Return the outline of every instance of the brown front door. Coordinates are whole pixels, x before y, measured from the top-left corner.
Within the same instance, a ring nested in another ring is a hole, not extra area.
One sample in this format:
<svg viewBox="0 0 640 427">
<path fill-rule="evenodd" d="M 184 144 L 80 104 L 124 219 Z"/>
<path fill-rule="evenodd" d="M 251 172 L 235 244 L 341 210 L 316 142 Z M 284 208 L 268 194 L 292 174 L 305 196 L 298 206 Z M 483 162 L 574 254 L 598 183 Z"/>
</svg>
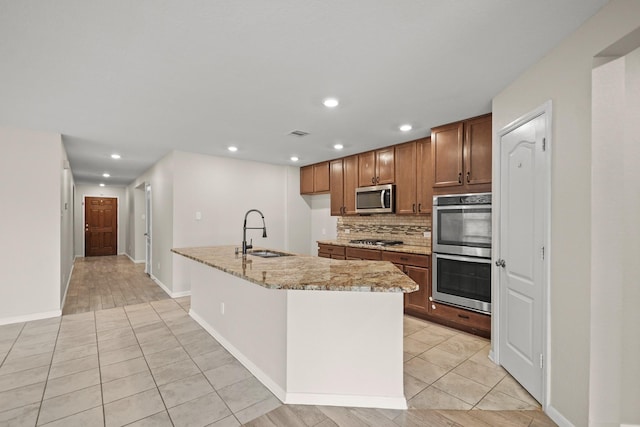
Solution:
<svg viewBox="0 0 640 427">
<path fill-rule="evenodd" d="M 85 256 L 92 256 L 117 255 L 117 198 L 91 197 L 85 197 Z"/>
</svg>

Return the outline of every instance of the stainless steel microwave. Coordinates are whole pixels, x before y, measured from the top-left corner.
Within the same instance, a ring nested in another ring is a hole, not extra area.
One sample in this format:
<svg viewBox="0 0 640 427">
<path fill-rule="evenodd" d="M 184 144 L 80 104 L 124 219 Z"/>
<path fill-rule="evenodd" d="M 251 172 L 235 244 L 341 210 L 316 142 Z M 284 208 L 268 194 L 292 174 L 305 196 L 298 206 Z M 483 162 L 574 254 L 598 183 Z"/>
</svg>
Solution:
<svg viewBox="0 0 640 427">
<path fill-rule="evenodd" d="M 383 185 L 356 188 L 356 212 L 361 214 L 382 213 L 393 213 L 395 210 L 395 187 L 393 184 Z"/>
</svg>

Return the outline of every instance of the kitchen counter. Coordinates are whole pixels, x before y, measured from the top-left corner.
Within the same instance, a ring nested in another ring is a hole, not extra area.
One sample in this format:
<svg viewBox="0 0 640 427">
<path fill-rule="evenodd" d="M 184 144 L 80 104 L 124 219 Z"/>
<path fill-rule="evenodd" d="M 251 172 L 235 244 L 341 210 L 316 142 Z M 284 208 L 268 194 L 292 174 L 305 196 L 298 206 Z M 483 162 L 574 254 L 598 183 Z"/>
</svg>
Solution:
<svg viewBox="0 0 640 427">
<path fill-rule="evenodd" d="M 418 290 L 418 285 L 389 262 L 375 261 L 347 261 L 333 260 L 311 256 L 295 255 L 272 258 L 261 258 L 250 254 L 244 257 L 240 254 L 236 255 L 234 246 L 218 246 L 171 249 L 175 253 L 269 289 L 374 292 L 413 292 Z"/>
<path fill-rule="evenodd" d="M 325 244 L 339 246 L 373 249 L 392 252 L 400 252 L 416 254 L 423 255 L 431 255 L 431 248 L 424 246 L 401 245 L 385 246 L 359 244 L 349 243 L 348 241 L 334 240 L 318 240 L 317 243 L 321 244 Z"/>
<path fill-rule="evenodd" d="M 387 261 L 345 261 L 297 255 L 274 258 L 236 255 L 234 246 L 173 249 L 178 267 L 187 269 L 191 296 L 190 316 L 194 319 L 277 397 L 285 404 L 299 404 L 400 409 L 407 409 L 403 385 L 403 313 L 404 293 L 419 289 L 417 285 Z"/>
</svg>

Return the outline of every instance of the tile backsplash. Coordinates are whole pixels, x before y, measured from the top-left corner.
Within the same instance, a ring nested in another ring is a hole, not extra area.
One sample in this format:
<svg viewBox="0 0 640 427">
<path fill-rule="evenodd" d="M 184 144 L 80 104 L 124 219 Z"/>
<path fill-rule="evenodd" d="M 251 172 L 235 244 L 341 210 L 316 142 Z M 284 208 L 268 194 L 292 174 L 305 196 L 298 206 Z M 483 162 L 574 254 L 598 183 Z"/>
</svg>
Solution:
<svg viewBox="0 0 640 427">
<path fill-rule="evenodd" d="M 431 237 L 424 237 L 424 232 L 431 232 L 431 227 L 432 221 L 431 215 L 415 216 L 401 216 L 389 214 L 379 214 L 381 215 L 357 216 L 342 216 L 337 218 L 337 240 L 346 242 L 356 239 L 367 239 L 371 238 L 378 239 L 401 240 L 407 245 L 420 246 L 431 246 Z"/>
</svg>

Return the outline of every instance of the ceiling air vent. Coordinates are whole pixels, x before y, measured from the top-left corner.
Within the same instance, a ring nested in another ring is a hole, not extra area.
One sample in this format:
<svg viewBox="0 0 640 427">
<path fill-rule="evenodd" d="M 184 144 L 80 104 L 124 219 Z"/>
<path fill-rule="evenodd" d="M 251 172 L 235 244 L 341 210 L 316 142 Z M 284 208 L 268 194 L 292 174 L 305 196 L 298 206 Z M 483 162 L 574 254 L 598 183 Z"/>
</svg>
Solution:
<svg viewBox="0 0 640 427">
<path fill-rule="evenodd" d="M 309 134 L 309 133 L 304 131 L 298 130 L 294 130 L 290 132 L 289 135 L 295 135 L 293 136 L 303 137 Z"/>
</svg>

